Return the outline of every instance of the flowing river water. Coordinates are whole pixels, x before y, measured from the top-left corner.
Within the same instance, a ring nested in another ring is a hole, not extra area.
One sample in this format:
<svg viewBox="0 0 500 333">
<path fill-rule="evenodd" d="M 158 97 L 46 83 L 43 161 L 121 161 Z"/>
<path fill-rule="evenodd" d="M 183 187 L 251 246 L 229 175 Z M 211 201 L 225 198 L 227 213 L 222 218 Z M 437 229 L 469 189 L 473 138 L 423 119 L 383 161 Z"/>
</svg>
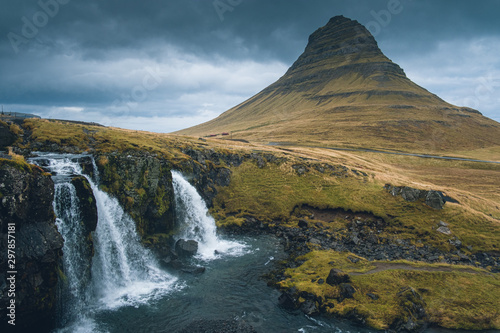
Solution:
<svg viewBox="0 0 500 333">
<path fill-rule="evenodd" d="M 176 199 L 177 220 L 180 230 L 177 238 L 192 239 L 199 242 L 199 252 L 188 264 L 206 267 L 204 274 L 193 275 L 165 269 L 150 251 L 142 246 L 136 231 L 134 222 L 121 208 L 118 201 L 99 189 L 97 169 L 94 162 L 94 178 L 84 175 L 78 161 L 83 156 L 73 155 L 44 154 L 30 161 L 52 171 L 55 187 L 54 209 L 57 217 L 57 226 L 65 241 L 63 252 L 63 268 L 66 279 L 60 282 L 57 332 L 179 332 L 196 320 L 228 320 L 249 324 L 258 332 L 370 332 L 370 330 L 346 322 L 329 319 L 309 317 L 300 312 L 290 312 L 278 306 L 279 291 L 268 286 L 261 276 L 269 272 L 275 261 L 287 258 L 279 240 L 272 236 L 230 238 L 217 235 L 215 224 L 202 199 L 181 173 L 173 171 L 173 182 Z M 78 198 L 70 179 L 77 174 L 86 177 L 91 185 L 98 207 L 98 224 L 93 236 L 95 254 L 91 256 L 85 249 L 85 237 L 78 208 Z"/>
</svg>

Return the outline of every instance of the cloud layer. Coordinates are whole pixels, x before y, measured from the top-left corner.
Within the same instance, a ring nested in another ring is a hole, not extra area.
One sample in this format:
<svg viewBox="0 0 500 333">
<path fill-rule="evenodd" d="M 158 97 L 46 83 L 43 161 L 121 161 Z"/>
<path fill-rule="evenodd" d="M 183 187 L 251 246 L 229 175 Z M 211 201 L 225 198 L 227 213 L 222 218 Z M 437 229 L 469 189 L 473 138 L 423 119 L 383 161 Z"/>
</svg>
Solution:
<svg viewBox="0 0 500 333">
<path fill-rule="evenodd" d="M 309 34 L 327 22 L 330 17 L 341 14 L 359 21 L 371 30 L 385 55 L 403 67 L 412 80 L 452 103 L 477 108 L 487 116 L 500 122 L 499 98 L 500 94 L 500 30 L 495 13 L 500 12 L 500 2 L 492 0 L 481 1 L 481 7 L 470 1 L 360 0 L 354 1 L 306 0 L 270 1 L 259 0 L 171 1 L 91 0 L 83 2 L 72 0 L 19 0 L 4 4 L 0 16 L 0 101 L 7 110 L 35 113 L 45 117 L 92 121 L 126 128 L 166 132 L 177 130 L 211 119 L 256 93 L 279 78 L 304 50 Z"/>
</svg>

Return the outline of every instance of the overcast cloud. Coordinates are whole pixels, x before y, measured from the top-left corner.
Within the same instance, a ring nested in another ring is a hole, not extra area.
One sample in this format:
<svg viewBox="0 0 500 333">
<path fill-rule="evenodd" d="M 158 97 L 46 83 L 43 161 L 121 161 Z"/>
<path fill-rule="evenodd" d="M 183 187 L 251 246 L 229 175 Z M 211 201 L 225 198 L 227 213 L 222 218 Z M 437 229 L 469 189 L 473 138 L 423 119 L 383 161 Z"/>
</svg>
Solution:
<svg viewBox="0 0 500 333">
<path fill-rule="evenodd" d="M 500 25 L 498 21 L 500 1 L 430 0 L 156 0 L 143 1 L 122 0 L 3 0 L 0 15 L 0 102 L 6 110 L 33 113 L 49 118 L 84 120 L 125 128 L 165 132 L 182 129 L 211 119 L 261 90 L 279 78 L 304 50 L 309 35 L 335 15 L 344 15 L 365 24 L 374 35 L 384 53 L 403 68 L 412 80 L 451 103 L 476 108 L 488 117 L 500 121 Z"/>
</svg>

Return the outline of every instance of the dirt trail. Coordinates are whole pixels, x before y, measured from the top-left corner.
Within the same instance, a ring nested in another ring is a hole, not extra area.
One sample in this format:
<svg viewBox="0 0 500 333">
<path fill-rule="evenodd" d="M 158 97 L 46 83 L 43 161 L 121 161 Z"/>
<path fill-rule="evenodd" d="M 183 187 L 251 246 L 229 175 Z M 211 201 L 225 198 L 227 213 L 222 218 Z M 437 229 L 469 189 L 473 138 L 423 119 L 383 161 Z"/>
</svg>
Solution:
<svg viewBox="0 0 500 333">
<path fill-rule="evenodd" d="M 399 263 L 380 263 L 376 262 L 371 264 L 377 267 L 369 271 L 364 273 L 358 272 L 349 273 L 349 275 L 354 275 L 352 276 L 358 275 L 373 274 L 384 271 L 391 270 L 409 270 L 431 272 L 450 272 L 454 271 L 459 272 L 477 274 L 489 274 L 487 273 L 483 273 L 467 268 L 456 268 L 443 266 L 441 267 L 432 267 L 426 266 L 422 267 L 418 267 L 407 264 Z"/>
</svg>

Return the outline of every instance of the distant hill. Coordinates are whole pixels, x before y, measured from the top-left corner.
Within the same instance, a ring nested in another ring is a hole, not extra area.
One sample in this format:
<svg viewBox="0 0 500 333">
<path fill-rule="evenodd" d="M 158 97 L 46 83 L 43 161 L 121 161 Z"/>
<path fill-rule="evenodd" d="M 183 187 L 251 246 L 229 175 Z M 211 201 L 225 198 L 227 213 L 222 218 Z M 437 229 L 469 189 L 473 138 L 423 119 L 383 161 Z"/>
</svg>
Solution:
<svg viewBox="0 0 500 333">
<path fill-rule="evenodd" d="M 283 77 L 256 95 L 208 122 L 175 133 L 184 135 L 203 136 L 215 133 L 232 132 L 233 138 L 244 139 L 257 142 L 289 142 L 307 145 L 357 147 L 427 152 L 470 150 L 500 145 L 500 124 L 483 116 L 477 110 L 452 105 L 409 80 L 403 70 L 384 55 L 379 48 L 376 41 L 367 29 L 356 21 L 340 16 L 336 16 L 312 34 L 305 50 Z"/>
</svg>

